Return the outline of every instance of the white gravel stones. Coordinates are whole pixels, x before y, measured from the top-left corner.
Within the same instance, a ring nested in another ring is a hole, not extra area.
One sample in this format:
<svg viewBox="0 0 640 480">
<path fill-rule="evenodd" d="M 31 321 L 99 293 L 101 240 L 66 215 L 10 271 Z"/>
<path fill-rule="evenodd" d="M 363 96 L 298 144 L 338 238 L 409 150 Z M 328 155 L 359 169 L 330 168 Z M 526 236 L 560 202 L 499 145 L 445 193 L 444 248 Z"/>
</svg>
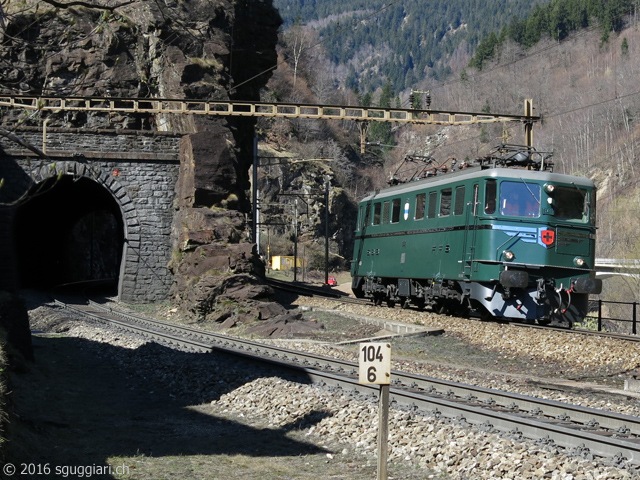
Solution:
<svg viewBox="0 0 640 480">
<path fill-rule="evenodd" d="M 524 328 L 510 325 L 449 317 L 411 310 L 380 308 L 341 303 L 337 308 L 335 302 L 314 298 L 304 298 L 304 304 L 339 312 L 343 314 L 372 315 L 391 320 L 440 328 L 444 328 L 447 333 L 457 335 L 470 344 L 500 352 L 505 356 L 526 355 L 531 359 L 532 370 L 530 376 L 526 377 L 444 366 L 425 362 L 394 362 L 391 368 L 418 374 L 526 395 L 549 399 L 636 416 L 640 416 L 640 395 L 633 400 L 613 395 L 608 402 L 600 397 L 539 389 L 527 384 L 526 380 L 536 378 L 536 362 L 561 361 L 570 369 L 564 373 L 579 377 L 587 368 L 597 367 L 612 374 L 640 369 L 640 344 L 612 339 Z M 321 345 L 305 342 L 288 342 L 280 343 L 288 347 L 357 362 L 355 351 L 329 345 Z M 282 341 L 273 340 L 277 345 Z"/>
<path fill-rule="evenodd" d="M 513 440 L 445 420 L 392 409 L 389 430 L 389 453 L 391 462 L 409 462 L 417 467 L 428 469 L 424 473 L 416 472 L 416 478 L 429 478 L 430 470 L 456 480 L 487 479 L 560 479 L 567 480 L 640 479 L 636 471 L 620 469 L 606 464 L 569 455 L 556 449 Z M 298 428 L 305 431 L 310 441 L 322 445 L 332 442 L 340 442 L 347 453 L 354 450 L 371 459 L 375 457 L 378 415 L 376 403 L 356 400 L 346 394 L 327 391 L 317 387 L 295 383 L 275 377 L 262 377 L 239 382 L 236 388 L 228 387 L 222 395 L 213 395 L 207 386 L 221 379 L 214 376 L 210 379 L 199 379 L 205 386 L 202 393 L 214 412 L 222 412 L 246 419 L 258 417 L 274 428 Z M 493 347 L 509 352 L 530 348 L 532 356 L 559 355 L 564 351 L 563 360 L 571 361 L 579 369 L 580 362 L 598 362 L 613 355 L 618 358 L 627 347 L 616 344 L 598 343 L 599 350 L 590 345 L 562 347 L 562 342 L 548 333 L 531 332 L 499 325 L 485 325 L 482 333 L 465 325 L 456 326 L 464 320 L 446 319 L 447 325 L 437 318 L 415 312 L 403 312 L 396 309 L 386 311 L 396 321 L 407 313 L 412 323 L 419 321 L 427 325 L 440 326 L 467 336 L 468 341 L 481 343 L 490 339 Z M 532 395 L 539 393 L 500 374 L 480 376 L 477 372 L 441 367 L 434 373 L 434 366 L 429 364 L 427 373 L 423 364 L 404 361 L 393 366 L 403 370 L 414 370 L 419 373 Z M 136 350 L 146 342 L 135 337 L 94 324 L 61 322 L 57 331 Z M 162 373 L 162 381 L 171 389 L 178 389 L 186 376 L 203 374 L 203 370 L 176 361 L 167 367 L 163 363 L 171 360 L 144 357 L 128 367 Z M 354 360 L 355 352 L 322 344 L 287 341 L 286 346 Z M 47 309 L 31 311 L 33 328 L 56 328 L 57 320 L 51 321 L 51 315 L 59 317 L 61 312 Z M 562 400 L 601 408 L 622 409 L 622 402 L 609 405 L 591 404 L 591 399 L 564 393 Z M 341 453 L 335 453 L 326 461 L 341 462 Z M 638 405 L 632 405 L 627 413 L 638 414 Z M 638 359 L 637 351 L 629 350 L 625 355 Z M 377 314 L 384 315 L 386 309 L 376 309 Z M 550 345 L 548 352 L 542 352 L 546 343 Z"/>
<path fill-rule="evenodd" d="M 389 433 L 389 458 L 391 462 L 411 462 L 418 466 L 449 475 L 452 479 L 535 479 L 540 478 L 563 479 L 634 479 L 633 472 L 566 455 L 553 449 L 535 446 L 524 442 L 515 442 L 499 436 L 456 425 L 448 421 L 393 409 L 390 414 Z M 377 403 L 357 401 L 345 394 L 328 392 L 311 386 L 297 384 L 273 377 L 258 379 L 222 396 L 219 400 L 210 402 L 214 409 L 240 416 L 257 416 L 267 421 L 274 428 L 285 428 L 303 417 L 318 418 L 318 422 L 310 426 L 303 425 L 309 437 L 318 437 L 349 444 L 366 456 L 375 457 L 378 421 Z M 337 455 L 335 461 L 341 460 Z"/>
<path fill-rule="evenodd" d="M 636 343 L 598 337 L 568 334 L 536 329 L 530 329 L 504 324 L 437 315 L 427 311 L 380 308 L 350 304 L 339 304 L 316 298 L 305 298 L 301 301 L 306 305 L 322 307 L 347 314 L 369 315 L 390 320 L 439 328 L 456 335 L 469 343 L 502 352 L 508 355 L 526 355 L 541 361 L 548 359 L 567 362 L 571 365 L 573 373 L 579 374 L 584 370 L 593 366 L 607 367 L 615 371 L 625 371 L 640 368 L 640 349 Z"/>
<path fill-rule="evenodd" d="M 29 311 L 30 326 L 32 330 L 45 330 L 50 333 L 62 333 L 66 336 L 72 337 L 83 338 L 97 342 L 106 343 L 116 346 L 129 349 L 135 349 L 146 343 L 146 341 L 113 328 L 107 328 L 102 325 L 93 324 L 82 321 L 69 321 L 70 313 L 58 307 L 50 305 L 36 308 Z"/>
</svg>

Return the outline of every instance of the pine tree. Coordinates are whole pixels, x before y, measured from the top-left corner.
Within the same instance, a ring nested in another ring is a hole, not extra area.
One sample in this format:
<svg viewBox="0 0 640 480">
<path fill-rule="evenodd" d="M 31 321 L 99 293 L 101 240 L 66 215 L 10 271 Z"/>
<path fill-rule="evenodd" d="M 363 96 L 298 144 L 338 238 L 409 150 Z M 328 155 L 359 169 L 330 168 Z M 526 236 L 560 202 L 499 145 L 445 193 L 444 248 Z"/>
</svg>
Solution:
<svg viewBox="0 0 640 480">
<path fill-rule="evenodd" d="M 394 140 L 392 132 L 392 124 L 389 122 L 372 122 L 370 126 L 369 133 L 370 139 L 375 142 L 379 142 L 383 145 L 394 145 Z M 394 92 L 391 84 L 391 80 L 388 77 L 386 82 L 383 86 L 379 101 L 378 106 L 385 108 L 390 108 L 392 100 L 394 96 Z"/>
<path fill-rule="evenodd" d="M 626 37 L 624 37 L 621 46 L 621 52 L 623 56 L 627 56 L 628 54 L 629 47 L 628 42 Z"/>
</svg>

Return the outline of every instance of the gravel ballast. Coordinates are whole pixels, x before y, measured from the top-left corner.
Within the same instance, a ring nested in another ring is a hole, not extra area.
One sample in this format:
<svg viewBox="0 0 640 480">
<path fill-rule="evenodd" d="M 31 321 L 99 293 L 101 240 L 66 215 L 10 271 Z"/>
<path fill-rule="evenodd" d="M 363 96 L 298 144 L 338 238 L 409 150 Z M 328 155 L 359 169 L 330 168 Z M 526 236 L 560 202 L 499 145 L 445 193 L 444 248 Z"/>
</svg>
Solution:
<svg viewBox="0 0 640 480">
<path fill-rule="evenodd" d="M 481 431 L 459 422 L 393 409 L 390 416 L 389 439 L 390 463 L 415 469 L 415 478 L 490 479 L 532 479 L 545 478 L 578 480 L 640 478 L 636 471 L 619 468 L 601 459 L 593 459 L 559 449 Z M 376 403 L 357 400 L 348 395 L 273 376 L 237 377 L 244 374 L 239 367 L 222 376 L 219 369 L 198 380 L 200 387 L 197 396 L 213 415 L 232 416 L 243 422 L 259 422 L 274 429 L 295 429 L 312 443 L 320 446 L 341 444 L 341 449 L 327 454 L 327 462 L 341 462 L 356 455 L 362 457 L 362 466 L 375 464 L 378 411 Z M 530 331 L 512 326 L 477 322 L 479 328 L 469 328 L 468 320 L 440 317 L 426 312 L 374 309 L 377 316 L 429 326 L 444 328 L 449 335 L 456 335 L 468 342 L 497 350 L 506 356 L 520 354 L 533 358 L 532 362 L 561 361 L 568 366 L 569 374 L 576 375 L 595 368 L 607 373 L 637 368 L 639 355 L 635 345 L 610 340 L 585 338 L 567 343 L 566 335 L 549 332 Z M 145 343 L 137 338 L 96 324 L 69 322 L 47 308 L 42 307 L 31 312 L 33 328 L 58 332 L 145 353 L 126 357 L 129 364 L 120 367 L 159 379 L 171 395 L 179 396 L 194 388 L 188 377 L 205 375 L 206 365 L 184 365 L 179 354 L 172 361 L 164 357 L 154 358 L 154 349 L 144 348 Z M 401 359 L 395 361 L 394 368 L 493 388 L 631 414 L 638 415 L 638 400 L 622 395 L 613 395 L 609 398 L 585 393 L 552 392 L 531 386 L 520 376 L 445 365 L 435 366 L 424 361 Z M 296 340 L 267 340 L 320 354 L 355 360 L 356 349 Z M 340 306 L 341 314 L 371 315 L 370 307 Z M 304 300 L 318 308 L 336 308 L 319 301 Z M 110 349 L 108 361 L 121 362 Z"/>
</svg>

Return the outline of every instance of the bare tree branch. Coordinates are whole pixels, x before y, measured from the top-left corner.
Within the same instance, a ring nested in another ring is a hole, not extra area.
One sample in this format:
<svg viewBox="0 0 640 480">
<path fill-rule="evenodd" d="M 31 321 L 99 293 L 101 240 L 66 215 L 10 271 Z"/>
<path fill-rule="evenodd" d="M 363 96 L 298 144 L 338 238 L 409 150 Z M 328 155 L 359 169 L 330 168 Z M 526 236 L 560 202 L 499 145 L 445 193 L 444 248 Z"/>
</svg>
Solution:
<svg viewBox="0 0 640 480">
<path fill-rule="evenodd" d="M 106 10 L 112 12 L 119 8 L 135 3 L 136 0 L 130 0 L 120 4 L 113 6 L 101 5 L 97 5 L 82 1 L 77 0 L 69 2 L 63 3 L 59 2 L 55 0 L 42 0 L 43 2 L 48 4 L 54 7 L 63 9 L 68 8 L 74 6 L 82 6 L 87 8 L 94 9 Z"/>
<path fill-rule="evenodd" d="M 32 145 L 24 140 L 19 136 L 3 128 L 0 128 L 0 136 L 3 136 L 24 147 L 28 149 L 36 154 L 40 157 L 49 160 L 51 160 L 46 154 L 36 147 Z"/>
</svg>

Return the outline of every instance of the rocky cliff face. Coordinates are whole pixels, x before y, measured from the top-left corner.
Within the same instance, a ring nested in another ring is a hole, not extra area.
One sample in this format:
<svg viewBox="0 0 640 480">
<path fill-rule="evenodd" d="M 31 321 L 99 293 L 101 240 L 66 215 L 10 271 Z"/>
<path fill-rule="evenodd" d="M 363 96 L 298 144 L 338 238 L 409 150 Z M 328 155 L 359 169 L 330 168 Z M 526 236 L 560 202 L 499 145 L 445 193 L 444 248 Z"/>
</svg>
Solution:
<svg viewBox="0 0 640 480">
<path fill-rule="evenodd" d="M 121 2 L 122 7 L 116 7 L 114 2 L 95 2 L 109 6 L 104 8 L 79 6 L 59 8 L 46 1 L 11 2 L 5 8 L 5 29 L 0 31 L 0 92 L 22 94 L 257 100 L 270 75 L 270 70 L 277 62 L 275 47 L 281 19 L 269 0 L 176 0 Z M 229 118 L 225 120 L 184 115 L 94 114 L 63 112 L 49 115 L 48 126 L 95 128 L 126 128 L 184 132 L 181 153 L 181 176 L 177 188 L 176 214 L 173 228 L 174 258 L 171 266 L 176 278 L 173 293 L 186 311 L 204 318 L 213 310 L 218 297 L 240 281 L 258 285 L 264 268 L 248 239 L 245 218 L 249 211 L 249 169 L 252 163 L 252 144 L 254 120 Z M 268 291 L 262 285 L 244 289 L 233 288 L 235 297 L 263 297 Z M 21 117 L 24 124 L 42 125 L 43 117 Z M 13 111 L 11 115 L 20 116 L 22 112 Z"/>
</svg>

